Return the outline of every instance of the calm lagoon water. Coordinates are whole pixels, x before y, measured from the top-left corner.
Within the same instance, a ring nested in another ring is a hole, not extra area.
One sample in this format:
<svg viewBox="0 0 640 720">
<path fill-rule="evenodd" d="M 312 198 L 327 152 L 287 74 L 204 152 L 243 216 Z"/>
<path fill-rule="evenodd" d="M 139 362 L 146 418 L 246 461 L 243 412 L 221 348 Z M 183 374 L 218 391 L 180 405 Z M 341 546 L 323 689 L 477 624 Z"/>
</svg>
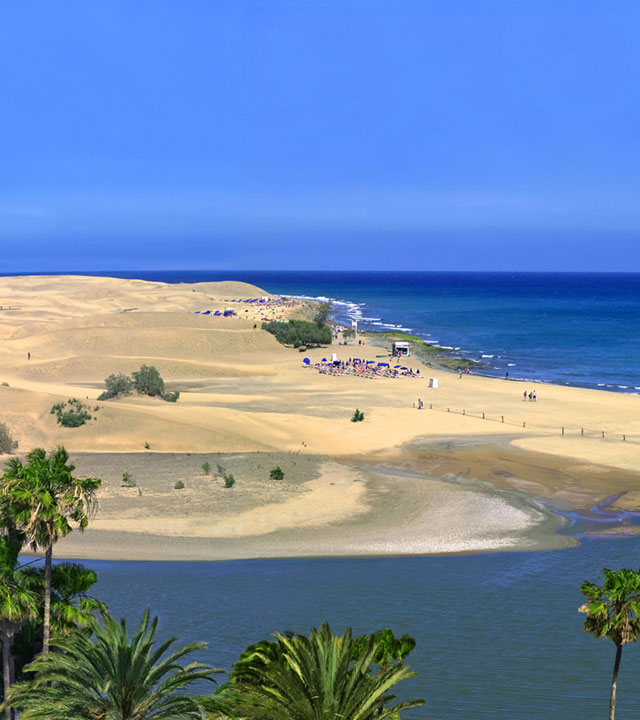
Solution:
<svg viewBox="0 0 640 720">
<path fill-rule="evenodd" d="M 547 552 L 404 558 L 255 560 L 212 563 L 88 562 L 100 574 L 95 594 L 108 603 L 114 614 L 136 622 L 147 605 L 161 618 L 161 632 L 178 635 L 182 641 L 208 640 L 206 660 L 227 670 L 246 646 L 279 630 L 305 632 L 327 619 L 336 632 L 349 625 L 359 634 L 385 627 L 412 634 L 419 641 L 411 663 L 420 673 L 404 687 L 409 696 L 427 698 L 428 705 L 409 716 L 437 720 L 585 720 L 605 718 L 614 652 L 611 642 L 593 639 L 582 631 L 580 583 L 585 580 L 601 581 L 602 567 L 640 567 L 640 539 L 587 539 L 577 548 Z M 640 705 L 640 645 L 625 648 L 619 686 L 619 720 L 637 718 Z"/>
</svg>

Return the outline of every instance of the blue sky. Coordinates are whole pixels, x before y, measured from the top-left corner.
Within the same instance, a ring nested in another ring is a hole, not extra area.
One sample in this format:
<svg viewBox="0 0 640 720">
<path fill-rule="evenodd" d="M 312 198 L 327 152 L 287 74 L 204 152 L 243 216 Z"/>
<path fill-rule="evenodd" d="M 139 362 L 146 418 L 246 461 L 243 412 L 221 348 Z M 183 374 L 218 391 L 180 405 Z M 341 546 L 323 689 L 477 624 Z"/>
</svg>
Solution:
<svg viewBox="0 0 640 720">
<path fill-rule="evenodd" d="M 0 3 L 0 271 L 193 268 L 274 269 L 423 269 L 640 270 L 640 42 L 640 2 L 536 0 L 287 0 L 173 0 L 23 0 Z"/>
</svg>

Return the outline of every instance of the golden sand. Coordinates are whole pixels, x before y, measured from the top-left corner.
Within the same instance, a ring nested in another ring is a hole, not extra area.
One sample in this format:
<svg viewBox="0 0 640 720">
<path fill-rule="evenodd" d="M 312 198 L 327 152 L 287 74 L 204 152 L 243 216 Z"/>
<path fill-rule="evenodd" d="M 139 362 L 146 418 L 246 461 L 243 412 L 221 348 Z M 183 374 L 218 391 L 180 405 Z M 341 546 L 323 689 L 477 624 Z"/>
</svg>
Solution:
<svg viewBox="0 0 640 720">
<path fill-rule="evenodd" d="M 265 307 L 230 301 L 267 296 L 263 290 L 241 283 L 168 284 L 136 280 L 78 277 L 0 277 L 0 384 L 0 422 L 7 423 L 21 450 L 64 444 L 72 454 L 103 453 L 110 463 L 115 454 L 144 453 L 145 443 L 156 453 L 284 453 L 331 458 L 316 479 L 299 477 L 300 496 L 254 505 L 252 500 L 220 516 L 215 498 L 181 518 L 166 511 L 176 498 L 172 492 L 132 516 L 117 516 L 106 501 L 93 526 L 111 553 L 133 533 L 205 543 L 213 539 L 252 538 L 250 554 L 295 554 L 303 535 L 314 547 L 362 553 L 461 551 L 505 546 L 497 535 L 483 539 L 482 525 L 499 512 L 477 504 L 478 528 L 469 536 L 469 512 L 455 513 L 476 490 L 451 484 L 437 485 L 441 473 L 459 479 L 474 479 L 578 507 L 618 492 L 628 492 L 630 501 L 640 492 L 640 397 L 599 391 L 510 381 L 434 370 L 410 359 L 425 379 L 332 377 L 303 366 L 301 353 L 284 347 L 259 327 L 262 320 L 309 312 L 309 307 Z M 108 374 L 134 371 L 143 363 L 156 366 L 170 389 L 182 391 L 177 404 L 133 396 L 97 402 Z M 97 410 L 95 420 L 75 430 L 59 427 L 50 407 L 73 396 Z M 389 497 L 408 487 L 405 511 L 420 505 L 423 516 L 412 525 L 410 539 L 397 523 L 382 530 Z M 352 355 L 377 360 L 381 347 L 350 345 L 306 352 L 313 363 L 333 351 L 343 360 Z M 383 482 L 360 469 L 381 464 L 381 457 L 395 467 L 411 467 L 423 477 L 418 483 L 386 472 Z M 529 526 L 530 515 L 501 532 L 507 546 L 516 546 L 515 534 Z M 436 462 L 415 453 L 424 440 L 440 442 Z M 428 509 L 420 504 L 426 496 L 441 500 L 437 514 L 444 524 L 428 521 Z M 239 316 L 227 318 L 195 313 L 233 306 Z M 349 422 L 356 406 L 366 414 L 364 423 Z M 523 390 L 537 389 L 538 402 L 523 401 Z M 521 509 L 500 495 L 515 519 Z M 82 537 L 69 544 L 70 552 L 81 553 Z M 427 377 L 438 378 L 439 389 L 429 389 Z M 365 472 L 358 481 L 339 484 L 359 472 Z M 218 557 L 217 552 L 193 552 L 194 556 Z M 288 531 L 297 532 L 296 540 L 283 539 Z M 422 411 L 414 407 L 419 397 L 426 404 Z M 173 554 L 188 557 L 186 545 Z M 463 448 L 472 440 L 476 451 Z M 315 536 L 322 530 L 324 546 Z"/>
</svg>

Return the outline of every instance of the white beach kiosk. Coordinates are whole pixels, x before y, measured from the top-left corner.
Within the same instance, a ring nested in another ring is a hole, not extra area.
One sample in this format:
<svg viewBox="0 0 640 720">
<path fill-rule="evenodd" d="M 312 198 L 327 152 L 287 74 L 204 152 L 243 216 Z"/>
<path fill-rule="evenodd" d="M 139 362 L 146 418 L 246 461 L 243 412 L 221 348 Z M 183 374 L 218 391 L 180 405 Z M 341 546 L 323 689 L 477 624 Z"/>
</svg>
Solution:
<svg viewBox="0 0 640 720">
<path fill-rule="evenodd" d="M 392 355 L 398 357 L 406 357 L 410 356 L 410 343 L 406 341 L 394 341 L 392 344 Z"/>
</svg>

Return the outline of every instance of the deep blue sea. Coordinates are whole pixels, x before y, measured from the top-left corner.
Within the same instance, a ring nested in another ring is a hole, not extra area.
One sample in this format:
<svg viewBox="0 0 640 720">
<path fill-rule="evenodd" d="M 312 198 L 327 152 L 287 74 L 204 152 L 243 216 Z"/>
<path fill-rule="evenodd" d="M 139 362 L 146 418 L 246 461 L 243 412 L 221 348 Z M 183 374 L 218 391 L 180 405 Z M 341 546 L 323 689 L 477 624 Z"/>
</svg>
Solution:
<svg viewBox="0 0 640 720">
<path fill-rule="evenodd" d="M 332 299 L 336 320 L 347 322 L 357 316 L 360 328 L 405 330 L 483 363 L 482 373 L 503 377 L 508 370 L 510 378 L 576 385 L 630 393 L 640 392 L 640 274 L 423 272 L 197 271 L 83 273 L 175 282 L 189 282 L 229 279 L 248 281 L 274 293 Z"/>
</svg>

